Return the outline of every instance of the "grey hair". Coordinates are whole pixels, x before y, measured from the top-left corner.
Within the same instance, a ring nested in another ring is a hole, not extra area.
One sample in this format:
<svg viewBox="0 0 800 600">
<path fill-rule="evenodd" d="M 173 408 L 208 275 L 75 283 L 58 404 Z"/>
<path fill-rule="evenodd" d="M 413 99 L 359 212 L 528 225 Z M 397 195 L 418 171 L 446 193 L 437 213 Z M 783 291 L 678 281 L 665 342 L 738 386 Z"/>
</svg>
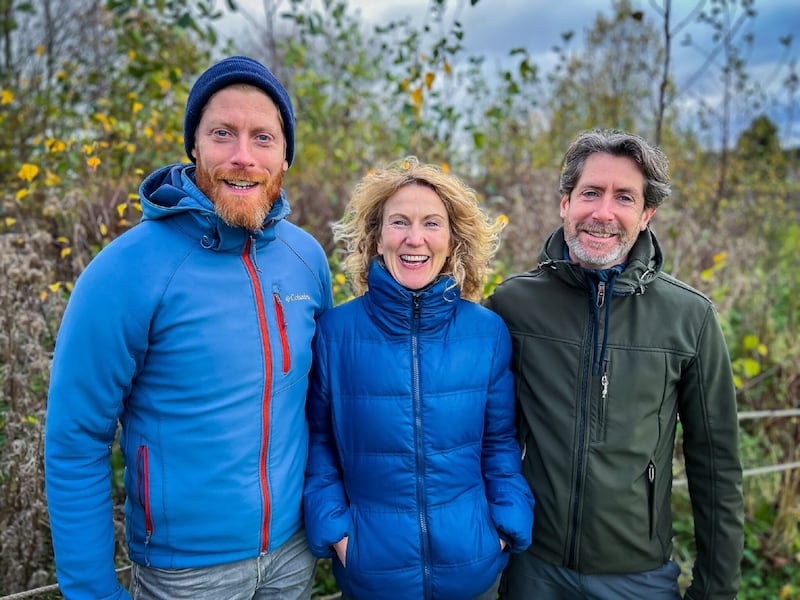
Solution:
<svg viewBox="0 0 800 600">
<path fill-rule="evenodd" d="M 586 160 L 590 155 L 597 153 L 605 153 L 615 156 L 630 158 L 638 164 L 644 177 L 644 209 L 657 208 L 670 194 L 670 175 L 668 159 L 659 148 L 650 144 L 640 136 L 619 130 L 607 129 L 598 129 L 580 133 L 570 145 L 563 158 L 559 187 L 560 194 L 570 196 L 583 171 Z"/>
</svg>

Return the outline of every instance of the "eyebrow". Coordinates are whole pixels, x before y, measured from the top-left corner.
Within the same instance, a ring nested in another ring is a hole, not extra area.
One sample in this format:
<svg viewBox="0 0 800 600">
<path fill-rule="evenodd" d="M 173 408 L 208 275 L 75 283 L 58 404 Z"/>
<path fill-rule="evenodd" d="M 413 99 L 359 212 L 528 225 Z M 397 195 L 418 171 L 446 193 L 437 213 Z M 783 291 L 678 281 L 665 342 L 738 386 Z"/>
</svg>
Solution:
<svg viewBox="0 0 800 600">
<path fill-rule="evenodd" d="M 431 213 L 420 217 L 424 220 L 427 219 L 436 218 L 443 219 L 447 218 L 446 215 L 439 213 Z M 385 218 L 398 217 L 402 217 L 411 220 L 410 216 L 404 213 L 400 212 L 394 212 L 392 213 L 388 213 Z"/>
<path fill-rule="evenodd" d="M 643 190 L 638 190 L 637 188 L 625 187 L 616 187 L 611 189 L 616 193 L 626 193 L 632 195 L 642 195 L 644 194 Z M 600 189 L 605 190 L 607 186 L 605 186 L 588 182 L 580 186 L 579 189 Z"/>
</svg>

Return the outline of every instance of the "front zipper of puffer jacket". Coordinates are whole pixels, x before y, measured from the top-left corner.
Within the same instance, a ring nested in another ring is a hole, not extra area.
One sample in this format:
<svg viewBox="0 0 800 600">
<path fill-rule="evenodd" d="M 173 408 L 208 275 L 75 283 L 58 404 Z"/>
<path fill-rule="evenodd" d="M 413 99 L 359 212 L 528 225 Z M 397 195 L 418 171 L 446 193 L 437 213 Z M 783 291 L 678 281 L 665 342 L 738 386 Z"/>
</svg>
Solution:
<svg viewBox="0 0 800 600">
<path fill-rule="evenodd" d="M 262 435 L 259 459 L 259 472 L 264 510 L 261 528 L 261 541 L 260 550 L 263 554 L 268 548 L 269 525 L 271 509 L 267 475 L 267 458 L 269 437 L 272 366 L 268 328 L 261 283 L 251 251 L 255 252 L 255 248 L 252 244 L 252 240 L 248 238 L 241 256 L 251 280 L 255 302 L 262 348 L 264 371 L 264 381 L 261 406 L 262 414 Z"/>
<path fill-rule="evenodd" d="M 144 512 L 145 528 L 145 563 L 149 567 L 149 543 L 153 533 L 153 525 L 150 501 L 149 478 L 149 470 L 148 447 L 145 445 L 140 445 L 137 451 L 137 490 L 138 500 Z"/>
<path fill-rule="evenodd" d="M 412 364 L 412 385 L 414 416 L 415 457 L 416 465 L 416 490 L 421 553 L 422 551 L 423 584 L 424 598 L 432 598 L 429 537 L 425 485 L 425 455 L 424 451 L 422 413 L 419 362 L 419 333 L 421 316 L 420 303 L 420 296 L 413 294 L 411 338 Z"/>
<path fill-rule="evenodd" d="M 285 374 L 289 372 L 291 365 L 291 358 L 286 327 L 285 317 L 283 308 L 280 297 L 280 290 L 276 284 L 273 288 L 273 302 L 276 314 L 278 329 L 281 345 L 283 359 L 282 364 L 283 373 Z"/>
<path fill-rule="evenodd" d="M 590 318 L 591 326 L 585 338 L 587 341 L 584 348 L 581 393 L 578 414 L 579 421 L 578 436 L 577 461 L 575 467 L 575 491 L 572 503 L 572 523 L 566 567 L 574 570 L 577 565 L 577 541 L 579 534 L 580 513 L 582 504 L 583 484 L 585 465 L 587 454 L 587 446 L 589 410 L 589 400 L 591 396 L 589 385 L 592 380 L 592 365 L 594 358 L 594 352 L 592 348 L 592 341 L 594 337 L 594 329 L 600 325 Z M 605 299 L 605 287 L 603 284 L 598 290 L 597 295 L 593 300 L 597 303 L 598 307 L 602 305 Z"/>
</svg>

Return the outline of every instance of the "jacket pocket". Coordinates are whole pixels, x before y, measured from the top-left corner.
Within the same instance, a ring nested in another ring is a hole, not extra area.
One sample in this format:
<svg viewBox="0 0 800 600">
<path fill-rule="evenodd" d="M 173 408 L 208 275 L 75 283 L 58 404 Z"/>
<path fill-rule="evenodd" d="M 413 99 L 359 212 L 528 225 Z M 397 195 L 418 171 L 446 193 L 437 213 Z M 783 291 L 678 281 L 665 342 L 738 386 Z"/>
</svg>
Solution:
<svg viewBox="0 0 800 600">
<path fill-rule="evenodd" d="M 291 358 L 289 346 L 284 312 L 279 292 L 276 288 L 273 292 L 273 301 L 281 346 L 282 356 L 282 370 L 283 374 L 288 373 L 291 367 Z"/>
<path fill-rule="evenodd" d="M 153 526 L 150 501 L 150 491 L 148 449 L 147 445 L 139 445 L 137 452 L 137 459 L 136 463 L 137 467 L 137 499 L 144 512 L 145 528 L 145 545 L 147 546 L 153 534 Z"/>
<path fill-rule="evenodd" d="M 646 480 L 647 478 L 647 498 L 648 508 L 649 530 L 649 536 L 652 540 L 655 534 L 657 520 L 655 499 L 656 495 L 656 467 L 654 461 L 651 459 L 647 467 Z"/>
</svg>

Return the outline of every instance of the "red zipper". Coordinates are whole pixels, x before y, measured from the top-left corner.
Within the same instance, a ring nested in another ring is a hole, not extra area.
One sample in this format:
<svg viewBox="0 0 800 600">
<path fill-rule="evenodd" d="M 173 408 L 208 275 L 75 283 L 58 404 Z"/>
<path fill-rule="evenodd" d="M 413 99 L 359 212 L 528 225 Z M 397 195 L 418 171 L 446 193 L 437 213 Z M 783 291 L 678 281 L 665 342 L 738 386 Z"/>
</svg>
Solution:
<svg viewBox="0 0 800 600">
<path fill-rule="evenodd" d="M 289 372 L 291 364 L 289 347 L 284 313 L 278 292 L 273 292 L 274 308 L 275 308 L 279 332 L 282 350 L 283 362 L 282 366 L 284 375 Z"/>
<path fill-rule="evenodd" d="M 252 241 L 248 239 L 242 254 L 242 258 L 252 282 L 255 298 L 264 362 L 264 383 L 262 399 L 262 439 L 259 458 L 259 470 L 264 508 L 264 512 L 261 529 L 261 553 L 266 552 L 268 547 L 268 538 L 271 509 L 266 472 L 270 408 L 270 397 L 272 373 L 272 367 L 266 314 L 264 310 L 264 300 L 258 275 L 249 253 Z"/>
<path fill-rule="evenodd" d="M 150 538 L 153 533 L 153 526 L 150 505 L 149 482 L 149 471 L 148 450 L 147 446 L 143 445 L 138 447 L 137 458 L 137 470 L 138 484 L 137 488 L 139 504 L 143 507 L 145 516 L 145 531 L 146 535 L 145 544 L 149 543 Z"/>
</svg>

